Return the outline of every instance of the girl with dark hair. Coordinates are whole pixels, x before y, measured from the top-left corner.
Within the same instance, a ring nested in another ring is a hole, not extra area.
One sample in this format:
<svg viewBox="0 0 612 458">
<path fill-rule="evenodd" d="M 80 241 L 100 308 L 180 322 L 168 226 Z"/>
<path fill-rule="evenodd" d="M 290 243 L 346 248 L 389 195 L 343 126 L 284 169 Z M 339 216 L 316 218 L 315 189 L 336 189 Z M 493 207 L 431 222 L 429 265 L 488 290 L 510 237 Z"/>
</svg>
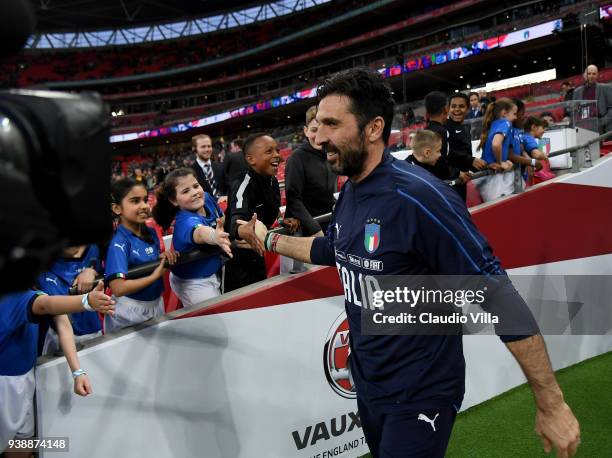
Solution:
<svg viewBox="0 0 612 458">
<path fill-rule="evenodd" d="M 147 190 L 143 184 L 128 178 L 114 183 L 111 188 L 111 210 L 119 222 L 115 234 L 108 247 L 105 270 L 105 282 L 109 285 L 116 300 L 116 313 L 112 316 L 106 315 L 104 324 L 106 333 L 143 322 L 149 319 L 163 315 L 165 310 L 162 295 L 164 287 L 162 278 L 165 272 L 165 261 L 173 265 L 176 261 L 177 254 L 171 250 L 161 253 L 160 242 L 155 231 L 144 224 L 150 215 Z M 147 276 L 135 279 L 127 279 L 127 274 L 130 268 L 155 261 L 160 263 L 157 268 Z"/>
<path fill-rule="evenodd" d="M 503 172 L 510 172 L 514 165 L 508 160 L 510 143 L 512 139 L 512 124 L 516 118 L 517 106 L 511 99 L 502 98 L 488 104 L 483 123 L 483 130 L 480 143 L 478 148 L 483 150 L 482 159 L 487 163 L 489 168 Z M 482 197 L 485 202 L 494 200 L 505 195 L 509 195 L 513 192 L 514 178 L 511 173 L 502 173 L 480 178 L 474 182 Z"/>
<path fill-rule="evenodd" d="M 180 168 L 168 174 L 158 192 L 156 205 L 153 210 L 154 219 L 165 229 L 169 228 L 174 219 L 173 247 L 180 252 L 187 252 L 198 248 L 202 245 L 217 245 L 230 257 L 232 257 L 229 236 L 223 229 L 224 217 L 216 199 L 202 189 L 192 169 Z M 194 305 L 220 294 L 220 281 L 218 277 L 222 266 L 221 255 L 215 254 L 205 258 L 176 266 L 172 270 L 170 277 L 172 289 L 186 307 Z"/>
</svg>

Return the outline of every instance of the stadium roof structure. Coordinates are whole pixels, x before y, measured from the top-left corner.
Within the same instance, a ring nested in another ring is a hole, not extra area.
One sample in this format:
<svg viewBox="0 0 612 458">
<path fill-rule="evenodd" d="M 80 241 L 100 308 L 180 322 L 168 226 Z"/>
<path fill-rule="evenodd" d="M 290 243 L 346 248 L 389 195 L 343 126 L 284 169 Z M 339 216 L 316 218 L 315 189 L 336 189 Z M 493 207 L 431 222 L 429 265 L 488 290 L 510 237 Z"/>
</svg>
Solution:
<svg viewBox="0 0 612 458">
<path fill-rule="evenodd" d="M 26 47 L 32 49 L 58 49 L 126 45 L 188 37 L 236 27 L 287 15 L 329 2 L 332 0 L 285 0 L 269 1 L 221 0 L 175 0 L 171 2 L 163 2 L 155 0 L 113 0 L 101 2 L 97 0 L 29 0 L 35 10 L 37 19 L 36 33 L 29 38 Z"/>
</svg>

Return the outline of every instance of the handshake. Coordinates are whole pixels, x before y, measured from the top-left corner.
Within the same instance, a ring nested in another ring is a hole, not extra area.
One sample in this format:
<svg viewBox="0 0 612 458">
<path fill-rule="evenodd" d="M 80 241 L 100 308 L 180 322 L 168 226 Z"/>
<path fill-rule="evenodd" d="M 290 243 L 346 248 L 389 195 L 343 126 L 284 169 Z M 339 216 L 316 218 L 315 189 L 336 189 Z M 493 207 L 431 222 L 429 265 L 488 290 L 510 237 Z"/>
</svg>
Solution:
<svg viewBox="0 0 612 458">
<path fill-rule="evenodd" d="M 254 250 L 263 257 L 264 251 L 273 251 L 272 246 L 266 246 L 266 242 L 269 242 L 270 236 L 275 235 L 274 231 L 269 233 L 267 228 L 262 222 L 257 219 L 256 212 L 249 221 L 240 220 L 236 221 L 239 225 L 238 234 L 242 240 L 236 243 L 239 248 L 245 248 Z M 280 224 L 292 233 L 298 231 L 300 227 L 300 221 L 294 218 L 285 218 Z"/>
</svg>

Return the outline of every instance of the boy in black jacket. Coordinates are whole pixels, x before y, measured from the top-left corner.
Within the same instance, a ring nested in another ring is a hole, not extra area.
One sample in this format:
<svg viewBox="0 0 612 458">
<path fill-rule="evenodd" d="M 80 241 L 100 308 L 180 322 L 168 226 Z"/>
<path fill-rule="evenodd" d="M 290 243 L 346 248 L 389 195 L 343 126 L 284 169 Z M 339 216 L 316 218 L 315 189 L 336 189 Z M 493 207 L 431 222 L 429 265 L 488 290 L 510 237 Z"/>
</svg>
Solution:
<svg viewBox="0 0 612 458">
<path fill-rule="evenodd" d="M 328 223 L 319 223 L 313 218 L 331 212 L 335 203 L 334 194 L 336 187 L 337 178 L 327 161 L 326 153 L 315 142 L 318 124 L 315 118 L 317 110 L 317 106 L 311 106 L 306 113 L 306 123 L 304 129 L 306 140 L 295 149 L 287 161 L 285 173 L 285 185 L 287 204 L 285 215 L 289 217 L 294 217 L 300 220 L 303 236 L 324 235 Z"/>
<path fill-rule="evenodd" d="M 436 176 L 439 171 L 436 167 L 441 157 L 442 139 L 438 133 L 431 130 L 422 129 L 415 132 L 411 142 L 412 154 L 406 158 L 406 161 L 419 166 L 425 169 Z M 450 179 L 447 177 L 437 177 L 443 180 Z"/>
<path fill-rule="evenodd" d="M 486 161 L 472 156 L 472 149 L 471 136 L 468 128 L 463 124 L 468 111 L 469 103 L 469 99 L 467 95 L 459 92 L 451 95 L 449 98 L 449 115 L 446 125 L 449 134 L 448 143 L 449 147 L 448 156 L 448 162 L 450 166 L 466 173 L 481 170 L 487 167 Z M 466 202 L 467 199 L 467 189 L 466 184 L 455 185 L 455 188 Z"/>
<path fill-rule="evenodd" d="M 230 234 L 230 238 L 237 241 L 237 246 L 233 251 L 234 257 L 225 265 L 224 293 L 266 279 L 266 270 L 263 254 L 263 247 L 255 235 L 255 223 L 258 219 L 269 229 L 279 217 L 280 200 L 280 190 L 276 175 L 281 159 L 278 145 L 272 137 L 264 134 L 255 134 L 245 140 L 244 153 L 249 169 L 243 176 L 242 180 L 235 181 L 230 197 L 226 219 L 226 231 Z M 293 232 L 298 229 L 300 223 L 291 217 L 282 222 Z"/>
</svg>

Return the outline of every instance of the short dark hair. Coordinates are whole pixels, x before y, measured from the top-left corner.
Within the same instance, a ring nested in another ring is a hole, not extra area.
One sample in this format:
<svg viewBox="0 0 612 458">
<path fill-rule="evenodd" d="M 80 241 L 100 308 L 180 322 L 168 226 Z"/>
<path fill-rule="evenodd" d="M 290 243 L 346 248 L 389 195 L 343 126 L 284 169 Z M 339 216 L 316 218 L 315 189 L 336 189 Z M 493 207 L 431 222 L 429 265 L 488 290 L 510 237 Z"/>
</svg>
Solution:
<svg viewBox="0 0 612 458">
<path fill-rule="evenodd" d="M 557 120 L 556 119 L 552 112 L 548 111 L 544 111 L 540 113 L 540 117 L 543 118 L 544 116 L 548 116 L 552 118 L 553 120 Z"/>
<path fill-rule="evenodd" d="M 233 140 L 232 139 L 231 143 L 238 147 L 242 150 L 243 149 L 243 145 L 244 143 L 242 138 L 237 138 Z"/>
<path fill-rule="evenodd" d="M 529 132 L 533 126 L 548 128 L 548 122 L 541 118 L 532 116 L 527 118 L 525 122 L 524 127 L 525 132 L 529 133 Z"/>
<path fill-rule="evenodd" d="M 448 100 L 449 104 L 452 100 L 453 99 L 458 98 L 462 98 L 465 102 L 467 107 L 468 106 L 469 108 L 469 96 L 462 92 L 456 92 L 458 93 L 454 93 L 449 96 Z"/>
<path fill-rule="evenodd" d="M 468 97 L 469 98 L 470 98 L 474 95 L 479 99 L 480 99 L 479 94 L 475 92 L 469 92 Z"/>
<path fill-rule="evenodd" d="M 378 116 L 382 117 L 385 123 L 382 136 L 385 145 L 388 141 L 390 136 L 395 104 L 391 90 L 380 74 L 372 69 L 364 67 L 358 67 L 336 73 L 326 79 L 317 89 L 318 101 L 330 95 L 338 95 L 347 96 L 350 100 L 349 111 L 357 118 L 358 126 L 362 132 L 366 124 Z"/>
<path fill-rule="evenodd" d="M 524 102 L 521 99 L 517 98 L 513 98 L 512 100 L 517 107 L 517 111 L 519 111 L 524 110 L 525 106 Z"/>
<path fill-rule="evenodd" d="M 265 136 L 268 136 L 268 134 L 264 132 L 260 132 L 258 133 L 254 133 L 250 135 L 245 139 L 243 149 L 243 154 L 246 156 L 251 148 L 254 142 L 258 139 Z"/>
<path fill-rule="evenodd" d="M 436 116 L 442 113 L 442 112 L 447 105 L 447 96 L 445 93 L 438 91 L 434 91 L 429 93 L 425 96 L 425 106 L 427 113 L 431 116 Z"/>
</svg>

